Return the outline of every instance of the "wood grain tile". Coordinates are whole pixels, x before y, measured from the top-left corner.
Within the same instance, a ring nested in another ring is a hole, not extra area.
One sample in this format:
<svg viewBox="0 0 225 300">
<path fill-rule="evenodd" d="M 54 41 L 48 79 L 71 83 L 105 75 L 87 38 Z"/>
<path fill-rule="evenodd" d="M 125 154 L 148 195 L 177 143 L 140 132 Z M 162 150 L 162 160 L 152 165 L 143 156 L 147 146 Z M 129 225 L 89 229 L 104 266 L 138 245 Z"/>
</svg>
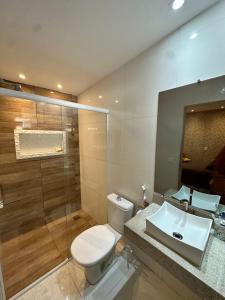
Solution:
<svg viewBox="0 0 225 300">
<path fill-rule="evenodd" d="M 2 255 L 3 267 L 3 275 L 6 292 L 8 298 L 15 294 L 56 266 L 67 257 L 70 257 L 70 246 L 74 238 L 83 231 L 96 224 L 95 220 L 94 220 L 82 210 L 79 211 L 55 220 L 47 224 L 19 235 L 14 238 L 8 240 L 3 243 L 3 251 Z"/>
<path fill-rule="evenodd" d="M 11 97 L 0 96 L 0 185 L 3 194 L 4 208 L 0 210 L 0 234 L 3 245 L 3 270 L 7 296 L 11 296 L 51 269 L 62 261 L 69 253 L 69 242 L 79 233 L 90 226 L 95 221 L 90 221 L 84 212 L 74 223 L 73 218 L 66 217 L 66 213 L 80 209 L 81 204 L 80 187 L 78 119 L 77 111 L 56 105 L 37 103 L 27 100 L 18 99 Z M 67 154 L 59 157 L 31 159 L 27 160 L 16 160 L 14 133 L 15 128 L 32 129 L 61 130 L 67 130 Z M 69 101 L 76 101 L 77 97 L 55 91 L 50 95 L 50 90 L 22 84 L 22 90 L 28 92 Z"/>
</svg>

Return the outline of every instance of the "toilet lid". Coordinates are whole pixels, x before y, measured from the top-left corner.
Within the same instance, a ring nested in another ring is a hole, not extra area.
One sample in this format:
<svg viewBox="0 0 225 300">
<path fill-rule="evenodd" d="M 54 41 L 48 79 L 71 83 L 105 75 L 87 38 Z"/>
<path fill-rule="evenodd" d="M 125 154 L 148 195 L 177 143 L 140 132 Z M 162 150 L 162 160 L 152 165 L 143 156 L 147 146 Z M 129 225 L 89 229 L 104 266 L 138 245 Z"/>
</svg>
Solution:
<svg viewBox="0 0 225 300">
<path fill-rule="evenodd" d="M 91 266 L 95 264 L 106 256 L 110 252 L 113 247 L 115 243 L 115 236 L 106 226 L 102 225 L 97 225 L 86 230 L 74 239 L 71 246 L 71 253 L 74 259 L 80 264 L 84 266 Z"/>
</svg>

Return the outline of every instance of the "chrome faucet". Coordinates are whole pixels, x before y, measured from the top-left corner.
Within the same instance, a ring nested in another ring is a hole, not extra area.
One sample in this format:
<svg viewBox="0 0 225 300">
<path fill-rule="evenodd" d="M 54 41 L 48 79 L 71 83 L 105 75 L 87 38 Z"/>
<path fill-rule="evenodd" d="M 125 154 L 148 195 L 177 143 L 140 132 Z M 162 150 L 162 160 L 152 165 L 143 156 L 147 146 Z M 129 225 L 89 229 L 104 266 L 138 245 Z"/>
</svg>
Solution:
<svg viewBox="0 0 225 300">
<path fill-rule="evenodd" d="M 189 208 L 189 204 L 190 204 L 189 200 L 185 199 L 181 200 L 180 199 L 180 203 L 184 203 L 185 211 L 186 212 L 188 212 Z"/>
</svg>

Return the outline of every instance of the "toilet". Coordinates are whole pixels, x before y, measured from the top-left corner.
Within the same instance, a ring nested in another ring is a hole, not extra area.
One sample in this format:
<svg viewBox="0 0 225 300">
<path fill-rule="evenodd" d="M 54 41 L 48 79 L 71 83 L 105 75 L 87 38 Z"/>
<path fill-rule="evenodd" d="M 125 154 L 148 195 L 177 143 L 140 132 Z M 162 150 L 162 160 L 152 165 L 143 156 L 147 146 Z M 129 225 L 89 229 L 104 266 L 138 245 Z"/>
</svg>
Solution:
<svg viewBox="0 0 225 300">
<path fill-rule="evenodd" d="M 91 284 L 96 284 L 106 272 L 113 261 L 115 256 L 115 247 L 118 241 L 121 237 L 124 231 L 124 224 L 132 217 L 134 206 L 131 202 L 113 193 L 107 196 L 108 218 L 108 224 L 94 226 L 84 231 L 73 240 L 71 247 L 71 252 L 73 259 L 85 269 L 85 274 L 87 281 Z"/>
</svg>

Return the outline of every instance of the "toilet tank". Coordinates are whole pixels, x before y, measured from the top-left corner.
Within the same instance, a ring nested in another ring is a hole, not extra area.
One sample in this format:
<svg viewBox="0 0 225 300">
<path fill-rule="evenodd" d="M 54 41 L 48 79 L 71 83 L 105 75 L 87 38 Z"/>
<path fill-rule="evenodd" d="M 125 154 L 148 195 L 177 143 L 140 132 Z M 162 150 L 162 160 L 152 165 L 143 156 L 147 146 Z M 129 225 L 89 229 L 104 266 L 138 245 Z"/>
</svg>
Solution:
<svg viewBox="0 0 225 300">
<path fill-rule="evenodd" d="M 129 201 L 128 200 L 121 197 L 120 196 L 120 200 L 117 199 L 118 195 L 113 193 L 114 194 L 110 194 L 107 196 L 108 204 L 108 222 L 110 226 L 118 232 L 122 234 L 123 234 L 124 230 L 124 224 L 131 218 L 133 214 L 134 204 Z"/>
</svg>

